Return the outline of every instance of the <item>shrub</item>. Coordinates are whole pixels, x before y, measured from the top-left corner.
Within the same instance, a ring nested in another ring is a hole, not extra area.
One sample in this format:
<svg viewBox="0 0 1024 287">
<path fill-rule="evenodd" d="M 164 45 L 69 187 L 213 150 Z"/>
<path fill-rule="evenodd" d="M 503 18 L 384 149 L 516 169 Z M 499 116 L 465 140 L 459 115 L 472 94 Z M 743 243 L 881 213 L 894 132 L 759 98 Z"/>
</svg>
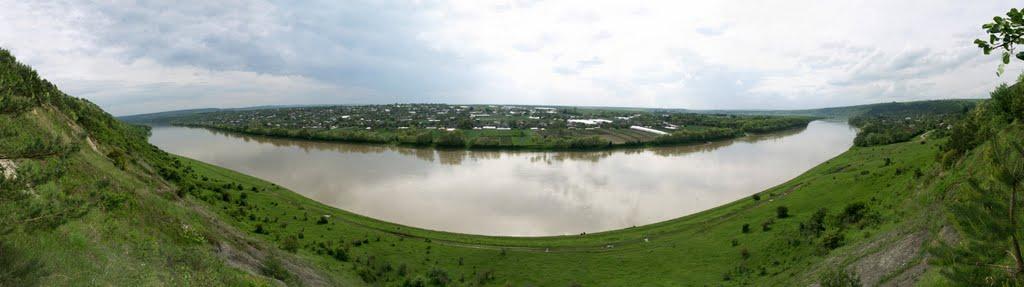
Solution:
<svg viewBox="0 0 1024 287">
<path fill-rule="evenodd" d="M 269 232 L 264 228 L 262 224 L 256 224 L 254 231 L 254 233 L 261 234 L 269 234 Z"/>
<path fill-rule="evenodd" d="M 829 270 L 821 274 L 819 279 L 821 287 L 858 287 L 862 286 L 860 279 L 856 275 L 845 272 L 840 269 L 835 269 L 833 270 Z"/>
<path fill-rule="evenodd" d="M 334 250 L 334 252 L 333 257 L 337 260 L 344 262 L 350 261 L 349 260 L 349 256 L 346 249 L 344 248 L 338 248 Z"/>
<path fill-rule="evenodd" d="M 780 206 L 776 208 L 777 218 L 781 218 L 780 219 L 789 217 L 788 208 L 785 206 Z"/>
<path fill-rule="evenodd" d="M 477 273 L 476 272 L 475 281 L 478 285 L 485 285 L 495 279 L 494 271 L 490 269 Z"/>
<path fill-rule="evenodd" d="M 838 216 L 839 221 L 844 224 L 856 224 L 861 222 L 867 215 L 868 211 L 868 207 L 865 203 L 861 202 L 854 202 L 846 205 L 844 209 Z"/>
<path fill-rule="evenodd" d="M 464 134 L 460 131 L 456 131 L 452 132 L 446 132 L 436 139 L 435 144 L 440 147 L 459 148 L 466 146 L 466 140 Z"/>
<path fill-rule="evenodd" d="M 764 231 L 766 232 L 771 230 L 771 225 L 774 224 L 774 219 L 770 219 L 762 223 L 762 231 Z"/>
<path fill-rule="evenodd" d="M 839 230 L 833 230 L 825 235 L 822 239 L 821 246 L 827 250 L 832 250 L 841 247 L 844 243 L 845 239 L 843 233 Z"/>
<path fill-rule="evenodd" d="M 435 268 L 429 271 L 427 275 L 432 285 L 441 286 L 448 286 L 451 282 L 449 275 L 443 269 Z"/>
<path fill-rule="evenodd" d="M 105 210 L 113 210 L 117 209 L 123 205 L 129 198 L 125 193 L 112 191 L 108 191 L 101 194 L 101 199 Z"/>
<path fill-rule="evenodd" d="M 750 232 L 750 228 L 749 224 L 743 224 L 742 229 L 742 233 L 748 233 Z"/>
<path fill-rule="evenodd" d="M 752 199 L 755 201 L 759 201 L 761 198 L 760 194 L 754 193 L 756 194 L 752 195 Z"/>
<path fill-rule="evenodd" d="M 264 261 L 260 269 L 260 271 L 263 275 L 277 279 L 283 281 L 288 281 L 292 278 L 292 274 L 283 266 L 278 258 L 272 256 L 268 256 Z"/>
<path fill-rule="evenodd" d="M 426 281 L 421 277 L 416 277 L 411 279 L 407 278 L 406 279 L 402 284 L 401 286 L 406 287 L 423 287 L 427 285 L 423 282 Z"/>
<path fill-rule="evenodd" d="M 297 237 L 293 236 L 287 236 L 282 240 L 281 245 L 281 249 L 285 250 L 289 252 L 294 253 L 298 251 L 299 245 L 299 241 Z"/>
<path fill-rule="evenodd" d="M 0 274 L 0 285 L 9 286 L 36 286 L 39 280 L 49 273 L 44 269 L 44 264 L 33 258 L 27 256 L 19 250 L 0 242 L 0 266 L 3 266 L 3 270 Z"/>
<path fill-rule="evenodd" d="M 819 237 L 827 228 L 825 220 L 827 217 L 827 209 L 821 208 L 814 213 L 809 220 L 800 224 L 800 231 L 804 236 L 815 237 Z"/>
</svg>

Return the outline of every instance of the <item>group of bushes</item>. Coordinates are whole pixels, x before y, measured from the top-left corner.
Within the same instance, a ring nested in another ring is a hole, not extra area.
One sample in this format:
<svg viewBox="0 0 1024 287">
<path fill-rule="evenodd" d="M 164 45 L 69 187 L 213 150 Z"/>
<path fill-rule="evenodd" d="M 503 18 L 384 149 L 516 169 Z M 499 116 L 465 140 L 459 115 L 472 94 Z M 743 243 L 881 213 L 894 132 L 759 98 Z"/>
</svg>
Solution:
<svg viewBox="0 0 1024 287">
<path fill-rule="evenodd" d="M 707 127 L 709 128 L 695 129 L 686 129 L 656 138 L 654 143 L 661 144 L 678 144 L 701 143 L 718 140 L 734 138 L 742 135 L 742 131 L 731 128 Z"/>
<path fill-rule="evenodd" d="M 991 94 L 991 99 L 980 104 L 954 125 L 949 132 L 949 140 L 941 146 L 942 153 L 939 160 L 946 165 L 950 165 L 968 151 L 998 135 L 1000 129 L 1004 128 L 1015 122 L 1024 122 L 1024 74 L 1015 85 L 1001 84 Z"/>
<path fill-rule="evenodd" d="M 862 202 L 856 202 L 846 205 L 840 213 L 831 216 L 826 208 L 818 209 L 807 221 L 799 223 L 799 229 L 801 237 L 819 246 L 824 253 L 840 247 L 845 244 L 845 234 L 847 229 L 863 229 L 881 222 L 881 218 L 878 213 L 870 209 L 869 205 Z M 796 239 L 793 244 L 799 244 L 800 240 Z"/>
<path fill-rule="evenodd" d="M 976 101 L 958 100 L 948 100 L 944 101 L 928 101 L 905 103 L 894 103 L 871 105 L 865 112 L 850 119 L 849 123 L 861 129 L 853 141 L 856 146 L 869 146 L 890 144 L 907 141 L 928 131 L 943 131 L 959 120 L 977 105 Z"/>
<path fill-rule="evenodd" d="M 842 246 L 846 243 L 845 235 L 849 229 L 864 229 L 880 223 L 881 217 L 878 212 L 871 209 L 869 205 L 861 202 L 855 202 L 847 205 L 838 214 L 829 214 L 828 210 L 823 208 L 818 210 L 807 219 L 799 224 L 797 233 L 777 233 L 787 243 L 784 248 L 795 248 L 805 243 L 810 243 L 817 248 L 815 252 L 823 254 Z M 728 281 L 754 276 L 764 276 L 769 273 L 768 269 L 774 265 L 778 265 L 781 259 L 776 259 L 771 263 L 757 268 L 748 266 L 753 262 L 748 260 L 754 256 L 748 248 L 739 248 L 740 261 L 736 267 L 723 274 L 723 280 Z M 791 210 L 785 206 L 777 206 L 773 217 L 767 219 L 761 223 L 761 232 L 770 232 L 776 221 L 793 217 Z M 858 282 L 856 277 L 846 273 L 835 273 L 824 279 L 830 284 L 838 282 L 843 283 Z M 742 224 L 741 233 L 746 234 L 752 232 L 750 224 Z M 740 246 L 740 239 L 732 239 L 730 243 L 732 247 Z M 752 198 L 758 202 L 761 198 L 759 194 Z M 840 286 L 838 285 L 825 285 L 829 286 Z"/>
</svg>

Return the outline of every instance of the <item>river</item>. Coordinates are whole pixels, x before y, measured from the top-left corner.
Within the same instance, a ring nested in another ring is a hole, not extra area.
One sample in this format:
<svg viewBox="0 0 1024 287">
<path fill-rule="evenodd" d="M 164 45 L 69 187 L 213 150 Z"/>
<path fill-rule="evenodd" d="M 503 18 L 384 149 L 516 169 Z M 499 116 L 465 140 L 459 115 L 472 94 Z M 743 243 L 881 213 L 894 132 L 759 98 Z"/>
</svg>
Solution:
<svg viewBox="0 0 1024 287">
<path fill-rule="evenodd" d="M 806 128 L 699 145 L 578 152 L 486 151 L 441 150 L 374 145 L 316 142 L 245 135 L 194 128 L 159 126 L 153 128 L 150 142 L 166 151 L 238 171 L 270 181 L 328 205 L 379 219 L 417 227 L 454 232 L 491 235 L 534 236 L 588 233 L 653 223 L 703 211 L 748 196 L 784 182 L 850 148 L 856 131 L 843 121 L 813 121 Z"/>
</svg>

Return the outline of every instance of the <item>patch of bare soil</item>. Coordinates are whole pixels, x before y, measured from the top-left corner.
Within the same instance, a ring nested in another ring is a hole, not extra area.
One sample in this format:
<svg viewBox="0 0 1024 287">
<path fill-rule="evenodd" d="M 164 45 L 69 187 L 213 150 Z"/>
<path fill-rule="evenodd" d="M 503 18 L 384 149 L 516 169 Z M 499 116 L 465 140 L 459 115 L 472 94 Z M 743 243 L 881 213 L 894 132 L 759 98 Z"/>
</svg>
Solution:
<svg viewBox="0 0 1024 287">
<path fill-rule="evenodd" d="M 86 137 L 86 140 L 89 145 L 93 151 L 99 153 L 97 146 L 93 140 L 92 141 L 91 137 Z"/>
<path fill-rule="evenodd" d="M 300 260 L 293 255 L 280 251 L 276 248 L 265 243 L 251 238 L 236 228 L 223 222 L 216 216 L 204 208 L 199 206 L 190 207 L 201 215 L 218 236 L 215 245 L 216 253 L 232 266 L 256 275 L 263 276 L 260 271 L 267 258 L 277 257 L 285 269 L 298 278 L 302 285 L 309 286 L 334 286 L 332 282 L 318 270 Z M 285 286 L 284 282 L 278 282 L 280 286 Z"/>
<path fill-rule="evenodd" d="M 17 167 L 13 160 L 9 159 L 0 159 L 0 173 L 5 179 L 10 180 L 17 179 Z"/>
<path fill-rule="evenodd" d="M 928 237 L 928 231 L 921 231 L 904 235 L 903 237 L 892 243 L 882 247 L 854 262 L 849 268 L 858 275 L 865 286 L 879 286 L 882 282 L 884 286 L 901 286 L 910 285 L 928 268 L 921 256 L 925 243 Z M 883 283 L 882 280 L 894 275 L 893 279 Z"/>
</svg>

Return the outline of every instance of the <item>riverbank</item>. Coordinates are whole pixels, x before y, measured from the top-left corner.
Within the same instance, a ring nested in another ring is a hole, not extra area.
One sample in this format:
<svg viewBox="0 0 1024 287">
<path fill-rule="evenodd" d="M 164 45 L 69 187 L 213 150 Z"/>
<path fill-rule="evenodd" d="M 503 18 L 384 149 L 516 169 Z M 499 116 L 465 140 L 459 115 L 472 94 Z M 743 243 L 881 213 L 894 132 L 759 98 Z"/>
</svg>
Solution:
<svg viewBox="0 0 1024 287">
<path fill-rule="evenodd" d="M 671 133 L 663 135 L 631 129 L 568 129 L 557 131 L 542 131 L 521 129 L 503 130 L 431 130 L 423 129 L 377 130 L 344 129 L 326 130 L 298 129 L 294 130 L 261 128 L 203 124 L 171 123 L 175 126 L 202 128 L 252 135 L 317 141 L 368 144 L 379 144 L 410 147 L 447 149 L 486 150 L 559 151 L 587 151 L 700 144 L 716 141 L 735 139 L 751 135 L 767 134 L 805 128 L 811 122 L 820 118 L 805 117 L 783 125 L 753 129 L 745 129 L 710 127 L 685 127 Z"/>
</svg>

